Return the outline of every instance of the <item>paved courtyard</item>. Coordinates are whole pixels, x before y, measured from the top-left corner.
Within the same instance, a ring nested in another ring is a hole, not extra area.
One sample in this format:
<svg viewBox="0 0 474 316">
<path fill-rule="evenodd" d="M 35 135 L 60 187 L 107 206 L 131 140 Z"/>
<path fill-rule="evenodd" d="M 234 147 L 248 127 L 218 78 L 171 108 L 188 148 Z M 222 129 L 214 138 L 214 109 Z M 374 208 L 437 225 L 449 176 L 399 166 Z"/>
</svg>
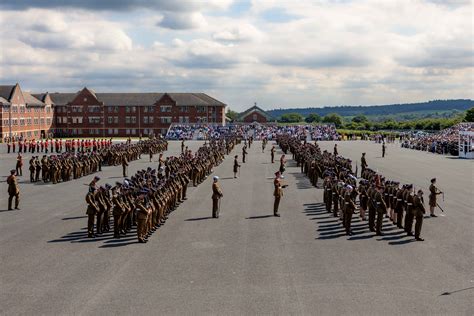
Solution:
<svg viewBox="0 0 474 316">
<path fill-rule="evenodd" d="M 389 223 L 384 224 L 385 236 L 377 237 L 370 233 L 365 222 L 353 221 L 355 235 L 347 237 L 338 221 L 325 212 L 322 203 L 322 190 L 313 188 L 291 159 L 285 175 L 286 189 L 280 206 L 282 217 L 272 217 L 273 195 L 272 177 L 279 165 L 270 163 L 270 145 L 263 154 L 258 141 L 250 149 L 247 163 L 243 164 L 239 179 L 232 178 L 232 154 L 213 172 L 220 176 L 223 195 L 220 219 L 211 219 L 211 179 L 188 189 L 188 198 L 170 217 L 166 224 L 151 236 L 147 244 L 138 244 L 134 235 L 115 241 L 110 233 L 93 240 L 86 238 L 85 193 L 92 176 L 57 185 L 28 183 L 28 155 L 20 182 L 22 197 L 19 210 L 7 211 L 6 174 L 15 166 L 15 155 L 7 155 L 3 146 L 0 155 L 1 194 L 0 199 L 0 315 L 136 314 L 219 314 L 330 314 L 391 315 L 474 314 L 473 192 L 474 164 L 470 161 L 409 150 L 390 144 L 385 158 L 381 158 L 381 144 L 360 142 L 338 142 L 339 153 L 360 162 L 361 152 L 366 151 L 369 166 L 390 178 L 424 189 L 426 200 L 430 178 L 437 177 L 439 186 L 445 193 L 445 201 L 439 200 L 445 211 L 439 218 L 425 218 L 422 232 L 425 242 L 415 242 Z M 113 183 L 121 179 L 121 167 L 103 167 L 101 183 Z M 144 154 L 143 159 L 130 163 L 129 174 L 149 166 L 157 168 L 157 162 L 150 163 Z M 171 142 L 166 155 L 176 155 L 180 150 L 180 142 Z M 324 142 L 319 145 L 324 149 L 332 150 L 334 142 Z M 202 142 L 187 142 L 192 149 L 198 148 Z M 233 153 L 241 154 L 241 145 Z"/>
</svg>

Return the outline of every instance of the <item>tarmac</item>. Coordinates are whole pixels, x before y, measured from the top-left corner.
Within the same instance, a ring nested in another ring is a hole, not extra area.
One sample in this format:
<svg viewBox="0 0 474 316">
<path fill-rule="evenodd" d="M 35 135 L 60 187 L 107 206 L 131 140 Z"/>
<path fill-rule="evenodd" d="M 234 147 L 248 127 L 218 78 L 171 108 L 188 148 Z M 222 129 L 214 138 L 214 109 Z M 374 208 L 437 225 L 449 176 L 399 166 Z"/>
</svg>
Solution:
<svg viewBox="0 0 474 316">
<path fill-rule="evenodd" d="M 474 169 L 471 161 L 400 148 L 398 143 L 388 145 L 386 158 L 381 158 L 381 145 L 364 141 L 337 142 L 339 153 L 358 162 L 359 174 L 361 152 L 366 151 L 369 166 L 390 178 L 424 189 L 427 210 L 429 180 L 435 176 L 446 197 L 438 199 L 445 212 L 436 209 L 437 218 L 425 218 L 422 231 L 423 242 L 416 242 L 386 220 L 384 224 L 385 237 L 376 236 L 354 215 L 354 236 L 346 236 L 339 220 L 326 213 L 322 201 L 322 189 L 313 188 L 290 156 L 284 182 L 289 185 L 285 190 L 280 207 L 281 218 L 273 217 L 273 178 L 282 151 L 277 151 L 276 163 L 270 164 L 270 146 L 262 153 L 260 142 L 254 142 L 238 179 L 232 177 L 233 154 L 242 154 L 240 145 L 212 173 L 219 176 L 223 193 L 220 219 L 211 218 L 211 176 L 198 186 L 188 188 L 188 198 L 150 238 L 148 244 L 138 244 L 134 234 L 117 240 L 109 233 L 97 239 L 87 239 L 85 193 L 93 175 L 59 184 L 29 183 L 28 154 L 25 158 L 24 175 L 20 179 L 21 197 L 20 210 L 7 211 L 6 177 L 15 165 L 16 154 L 5 154 L 5 146 L 1 145 L 0 164 L 0 262 L 0 315 L 7 315 L 138 315 L 149 314 L 172 315 L 240 315 L 244 314 L 311 315 L 321 314 L 332 315 L 474 315 L 473 189 Z M 123 180 L 121 166 L 103 168 L 100 174 L 102 184 Z M 141 160 L 130 163 L 129 175 L 148 166 L 157 167 L 157 155 L 150 164 L 146 154 Z M 166 155 L 177 155 L 180 151 L 180 142 L 171 142 Z M 334 142 L 320 142 L 321 147 L 332 151 Z M 190 149 L 197 149 L 202 142 L 189 141 Z"/>
</svg>

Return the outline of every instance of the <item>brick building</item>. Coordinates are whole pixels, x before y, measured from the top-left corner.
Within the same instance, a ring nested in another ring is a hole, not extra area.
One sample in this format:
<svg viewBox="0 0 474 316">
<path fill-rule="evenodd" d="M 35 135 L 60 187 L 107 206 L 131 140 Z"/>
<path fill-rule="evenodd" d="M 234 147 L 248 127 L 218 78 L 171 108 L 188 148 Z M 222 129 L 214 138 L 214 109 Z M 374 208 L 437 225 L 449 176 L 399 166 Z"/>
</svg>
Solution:
<svg viewBox="0 0 474 316">
<path fill-rule="evenodd" d="M 255 104 L 255 105 L 243 112 L 239 114 L 238 118 L 237 116 L 237 121 L 247 123 L 252 123 L 257 122 L 262 124 L 266 123 L 275 122 L 275 119 L 271 117 L 268 113 L 259 107 Z"/>
<path fill-rule="evenodd" d="M 34 125 L 31 129 L 39 133 L 34 135 L 45 135 L 49 132 L 53 132 L 55 136 L 82 137 L 109 137 L 146 136 L 150 134 L 165 134 L 172 123 L 193 124 L 225 124 L 225 104 L 203 93 L 97 93 L 86 87 L 76 93 L 57 93 L 29 94 L 21 91 L 18 84 L 16 85 L 18 92 L 12 98 L 4 97 L 3 91 L 5 86 L 0 86 L 0 101 L 4 113 L 10 113 L 17 95 L 23 95 L 23 99 L 28 99 L 30 103 L 22 102 L 45 110 L 51 116 L 45 117 L 45 125 Z M 27 128 L 8 129 L 10 121 L 2 120 L 2 137 L 11 135 L 16 136 L 22 135 L 29 138 L 33 136 L 25 134 Z M 18 119 L 22 116 L 19 112 Z"/>
<path fill-rule="evenodd" d="M 33 138 L 37 139 L 48 136 L 53 130 L 54 118 L 54 112 L 50 100 L 47 95 L 43 99 L 39 99 L 30 93 L 22 91 L 18 83 L 17 85 L 0 85 L 0 139 L 11 136 L 22 136 L 28 138 Z"/>
</svg>

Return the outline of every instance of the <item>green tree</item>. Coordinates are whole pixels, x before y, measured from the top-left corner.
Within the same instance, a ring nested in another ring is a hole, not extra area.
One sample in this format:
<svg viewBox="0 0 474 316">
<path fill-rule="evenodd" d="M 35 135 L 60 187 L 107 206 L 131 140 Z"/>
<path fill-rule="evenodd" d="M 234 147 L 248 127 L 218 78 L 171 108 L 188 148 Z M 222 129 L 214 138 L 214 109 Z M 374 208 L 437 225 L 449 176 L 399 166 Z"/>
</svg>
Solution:
<svg viewBox="0 0 474 316">
<path fill-rule="evenodd" d="M 331 123 L 335 124 L 337 128 L 341 128 L 343 124 L 343 120 L 341 116 L 339 114 L 335 113 L 330 113 L 323 118 L 323 122 L 326 123 Z"/>
<path fill-rule="evenodd" d="M 230 109 L 227 112 L 226 116 L 232 121 L 235 121 L 237 118 L 239 114 L 236 112 Z"/>
<path fill-rule="evenodd" d="M 360 114 L 358 115 L 357 115 L 352 118 L 352 122 L 357 123 L 363 123 L 368 121 L 367 117 L 364 115 Z"/>
<path fill-rule="evenodd" d="M 303 121 L 303 117 L 300 114 L 296 113 L 285 113 L 287 114 L 283 114 L 280 119 L 280 122 L 287 123 L 297 123 Z"/>
<path fill-rule="evenodd" d="M 321 119 L 320 115 L 319 115 L 315 113 L 313 113 L 309 114 L 305 119 L 305 122 L 310 123 L 316 122 L 320 122 L 321 120 Z"/>
<path fill-rule="evenodd" d="M 464 118 L 464 121 L 469 122 L 474 122 L 474 107 L 473 107 L 466 111 Z"/>
</svg>

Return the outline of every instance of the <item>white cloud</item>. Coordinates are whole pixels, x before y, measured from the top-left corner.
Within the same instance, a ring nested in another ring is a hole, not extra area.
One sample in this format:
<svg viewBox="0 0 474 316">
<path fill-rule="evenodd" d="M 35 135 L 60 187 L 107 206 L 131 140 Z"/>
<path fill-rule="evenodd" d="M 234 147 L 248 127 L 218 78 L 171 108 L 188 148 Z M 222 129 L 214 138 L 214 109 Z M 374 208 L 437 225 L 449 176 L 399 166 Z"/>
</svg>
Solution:
<svg viewBox="0 0 474 316">
<path fill-rule="evenodd" d="M 230 1 L 176 1 L 154 0 L 146 10 L 140 1 L 119 1 L 114 9 L 108 1 L 70 1 L 67 10 L 56 10 L 60 2 L 53 0 L 34 2 L 20 1 L 16 7 L 42 7 L 28 10 L 4 10 L 0 11 L 1 83 L 21 82 L 29 90 L 76 90 L 85 85 L 101 91 L 205 91 L 240 110 L 256 101 L 265 108 L 277 106 L 302 106 L 352 104 L 376 104 L 419 101 L 440 98 L 472 98 L 473 51 L 472 8 L 469 3 L 453 1 L 446 3 L 435 0 L 394 0 L 316 1 L 310 0 L 290 1 L 282 0 L 254 1 L 250 10 L 235 15 L 228 11 Z M 273 23 L 261 15 L 266 12 L 283 12 L 296 18 Z"/>
</svg>

